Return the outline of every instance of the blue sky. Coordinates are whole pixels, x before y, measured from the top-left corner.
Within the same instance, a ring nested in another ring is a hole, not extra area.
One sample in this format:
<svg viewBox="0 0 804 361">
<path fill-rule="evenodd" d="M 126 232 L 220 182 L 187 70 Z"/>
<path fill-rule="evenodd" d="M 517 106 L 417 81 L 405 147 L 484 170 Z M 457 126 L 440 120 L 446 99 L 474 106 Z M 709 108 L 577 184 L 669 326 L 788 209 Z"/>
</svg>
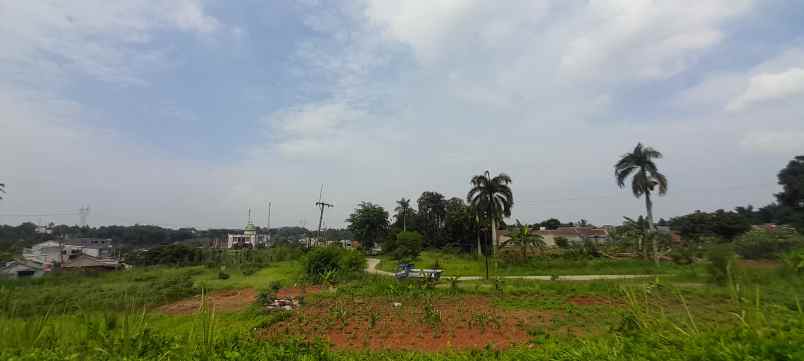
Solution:
<svg viewBox="0 0 804 361">
<path fill-rule="evenodd" d="M 264 218 L 264 201 L 274 202 L 274 224 L 314 224 L 319 185 L 326 182 L 326 197 L 335 203 L 325 222 L 337 227 L 360 200 L 372 201 L 393 209 L 394 200 L 430 190 L 465 197 L 469 177 L 487 169 L 512 175 L 516 200 L 514 216 L 527 223 L 550 217 L 610 224 L 642 212 L 642 202 L 613 186 L 612 163 L 641 140 L 666 153 L 660 165 L 671 181 L 670 194 L 656 202 L 657 216 L 668 217 L 695 210 L 767 204 L 776 190 L 775 173 L 795 155 L 804 153 L 804 8 L 782 0 L 720 0 L 694 1 L 606 0 L 586 1 L 514 0 L 502 3 L 470 0 L 405 1 L 355 0 L 329 1 L 261 1 L 179 0 L 170 2 L 85 0 L 61 3 L 0 1 L 0 38 L 6 50 L 0 56 L 0 181 L 7 183 L 7 196 L 0 203 L 0 222 L 40 221 L 77 222 L 74 216 L 17 217 L 13 214 L 62 212 L 91 204 L 91 224 L 147 223 L 178 226 L 239 226 L 250 207 Z"/>
</svg>

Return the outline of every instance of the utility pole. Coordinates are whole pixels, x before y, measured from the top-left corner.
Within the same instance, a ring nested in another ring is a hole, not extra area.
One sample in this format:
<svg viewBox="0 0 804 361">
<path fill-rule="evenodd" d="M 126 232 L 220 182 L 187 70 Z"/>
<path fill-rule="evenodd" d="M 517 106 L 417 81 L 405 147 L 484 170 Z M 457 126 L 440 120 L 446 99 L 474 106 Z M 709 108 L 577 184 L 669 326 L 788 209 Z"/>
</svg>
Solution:
<svg viewBox="0 0 804 361">
<path fill-rule="evenodd" d="M 324 208 L 334 207 L 334 205 L 322 201 L 323 188 L 323 184 L 322 183 L 319 199 L 319 201 L 315 203 L 315 207 L 316 206 L 320 208 L 320 215 L 318 228 L 316 236 L 316 241 L 319 242 L 321 241 L 320 235 L 323 221 L 323 218 Z M 308 247 L 309 249 L 309 244 Z"/>
<path fill-rule="evenodd" d="M 271 230 L 271 201 L 267 202 L 267 213 L 266 238 L 267 238 L 265 243 L 270 242 L 271 234 L 270 232 Z"/>
</svg>

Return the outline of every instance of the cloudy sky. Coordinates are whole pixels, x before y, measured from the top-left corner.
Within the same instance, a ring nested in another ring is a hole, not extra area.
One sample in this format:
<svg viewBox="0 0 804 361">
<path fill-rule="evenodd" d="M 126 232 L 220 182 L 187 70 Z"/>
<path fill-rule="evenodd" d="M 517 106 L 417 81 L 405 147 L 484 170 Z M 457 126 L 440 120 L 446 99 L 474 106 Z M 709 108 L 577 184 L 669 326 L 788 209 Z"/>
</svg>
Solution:
<svg viewBox="0 0 804 361">
<path fill-rule="evenodd" d="M 427 189 L 464 198 L 470 176 L 486 170 L 508 173 L 514 179 L 515 217 L 529 223 L 549 217 L 611 224 L 643 212 L 643 203 L 615 186 L 612 163 L 641 140 L 665 153 L 659 165 L 670 181 L 670 194 L 656 201 L 657 217 L 669 217 L 691 211 L 767 204 L 776 190 L 775 175 L 794 155 L 804 153 L 804 7 L 787 0 L 516 0 L 328 1 L 118 0 L 34 1 L 0 0 L 0 179 L 8 190 L 0 204 L 0 222 L 15 224 L 25 220 L 77 224 L 77 215 L 17 216 L 23 214 L 70 213 L 89 203 L 91 224 L 148 224 L 207 227 L 243 225 L 249 206 L 264 224 L 266 199 L 273 201 L 272 225 L 314 225 L 320 184 L 326 183 L 324 198 L 336 204 L 326 215 L 326 225 L 340 226 L 359 200 L 367 200 L 391 208 L 399 197 L 415 198 Z"/>
</svg>

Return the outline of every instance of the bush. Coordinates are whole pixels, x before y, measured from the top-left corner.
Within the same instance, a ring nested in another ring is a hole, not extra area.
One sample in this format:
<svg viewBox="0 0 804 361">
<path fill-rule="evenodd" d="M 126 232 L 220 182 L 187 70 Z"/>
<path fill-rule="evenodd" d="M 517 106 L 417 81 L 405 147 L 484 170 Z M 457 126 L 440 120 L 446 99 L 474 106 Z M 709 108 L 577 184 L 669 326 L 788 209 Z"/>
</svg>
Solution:
<svg viewBox="0 0 804 361">
<path fill-rule="evenodd" d="M 386 251 L 393 259 L 401 261 L 410 261 L 418 257 L 422 250 L 423 236 L 419 233 L 415 231 L 405 231 L 397 233 L 395 240 L 386 241 Z"/>
<path fill-rule="evenodd" d="M 710 262 L 707 268 L 711 281 L 720 284 L 725 284 L 731 276 L 736 256 L 733 247 L 728 244 L 722 244 L 711 247 L 707 254 L 707 258 Z"/>
<path fill-rule="evenodd" d="M 229 279 L 230 277 L 230 275 L 221 270 L 218 274 L 218 279 L 223 280 Z"/>
<path fill-rule="evenodd" d="M 245 264 L 241 266 L 241 271 L 244 276 L 249 276 L 254 274 L 261 269 L 260 268 L 260 267 L 254 264 Z"/>
<path fill-rule="evenodd" d="M 190 273 L 183 273 L 148 282 L 148 288 L 152 292 L 160 294 L 162 300 L 167 301 L 174 300 L 190 296 L 196 293 Z"/>
<path fill-rule="evenodd" d="M 323 275 L 329 275 L 333 272 L 337 273 L 341 278 L 350 276 L 363 271 L 366 266 L 366 261 L 364 256 L 358 252 L 334 247 L 317 247 L 310 251 L 303 260 L 303 265 L 306 278 L 314 282 L 321 282 Z"/>
<path fill-rule="evenodd" d="M 784 263 L 785 270 L 789 273 L 804 273 L 804 249 L 798 249 L 798 250 L 786 253 L 782 258 Z"/>
<path fill-rule="evenodd" d="M 564 237 L 560 236 L 559 237 L 555 237 L 554 241 L 556 245 L 557 246 L 562 249 L 564 249 L 569 248 L 570 244 L 568 239 Z"/>
<path fill-rule="evenodd" d="M 736 242 L 736 253 L 746 259 L 777 259 L 784 253 L 800 247 L 804 246 L 804 238 L 792 228 L 781 227 L 774 230 L 753 230 L 739 237 Z"/>
<path fill-rule="evenodd" d="M 675 264 L 684 265 L 688 265 L 693 263 L 694 259 L 694 250 L 690 247 L 684 247 L 678 248 L 672 250 L 670 254 L 671 259 Z"/>
</svg>

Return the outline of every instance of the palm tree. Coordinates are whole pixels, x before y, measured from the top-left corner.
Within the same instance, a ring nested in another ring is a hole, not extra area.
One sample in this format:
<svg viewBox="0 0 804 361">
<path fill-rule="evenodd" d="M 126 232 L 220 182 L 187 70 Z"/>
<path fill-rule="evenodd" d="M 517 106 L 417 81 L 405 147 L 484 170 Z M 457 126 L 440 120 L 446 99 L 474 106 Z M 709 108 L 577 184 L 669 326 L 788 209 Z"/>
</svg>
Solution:
<svg viewBox="0 0 804 361">
<path fill-rule="evenodd" d="M 512 234 L 511 239 L 505 242 L 503 246 L 509 243 L 517 244 L 521 248 L 523 262 L 527 259 L 527 251 L 529 246 L 534 249 L 543 250 L 546 245 L 542 236 L 537 234 L 531 234 L 529 226 L 521 224 L 519 220 L 516 220 L 517 226 L 516 232 Z"/>
<path fill-rule="evenodd" d="M 511 209 L 513 205 L 513 197 L 511 189 L 509 185 L 512 181 L 508 175 L 502 173 L 492 178 L 488 170 L 483 173 L 485 174 L 477 175 L 471 178 L 472 189 L 468 193 L 467 197 L 468 203 L 480 212 L 480 217 L 490 221 L 492 249 L 498 246 L 496 236 L 496 226 L 503 218 L 511 216 Z"/>
<path fill-rule="evenodd" d="M 668 182 L 665 176 L 659 172 L 653 159 L 662 159 L 662 153 L 648 146 L 644 146 L 639 142 L 632 152 L 624 154 L 615 166 L 615 176 L 617 183 L 620 188 L 624 188 L 627 177 L 632 176 L 631 186 L 634 196 L 638 198 L 644 195 L 646 207 L 646 217 L 648 222 L 649 232 L 655 232 L 655 227 L 653 220 L 653 205 L 651 199 L 651 194 L 657 186 L 659 195 L 666 194 L 668 187 Z M 655 262 L 658 264 L 658 256 L 655 236 L 652 240 L 652 247 Z"/>
<path fill-rule="evenodd" d="M 410 199 L 405 199 L 404 197 L 397 201 L 398 206 L 395 208 L 395 212 L 397 212 L 397 220 L 401 216 L 403 223 L 403 231 L 406 231 L 406 217 L 409 211 L 410 207 Z"/>
</svg>

